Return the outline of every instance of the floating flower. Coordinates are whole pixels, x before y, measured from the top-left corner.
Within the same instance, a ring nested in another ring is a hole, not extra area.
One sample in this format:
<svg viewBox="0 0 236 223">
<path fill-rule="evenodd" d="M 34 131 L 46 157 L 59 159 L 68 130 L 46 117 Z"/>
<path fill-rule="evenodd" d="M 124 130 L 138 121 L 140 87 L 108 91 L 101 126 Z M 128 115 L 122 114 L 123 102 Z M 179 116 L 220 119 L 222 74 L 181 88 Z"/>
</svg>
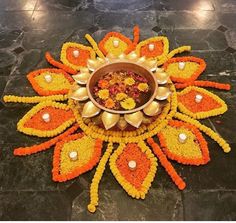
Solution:
<svg viewBox="0 0 236 223">
<path fill-rule="evenodd" d="M 101 90 L 99 90 L 98 93 L 98 97 L 104 100 L 105 98 L 106 100 L 109 96 L 109 90 L 105 89 Z"/>
<path fill-rule="evenodd" d="M 131 110 L 131 109 L 135 108 L 136 104 L 133 98 L 128 98 L 124 100 L 125 101 L 120 102 L 121 106 L 125 109 L 127 110 Z"/>
<path fill-rule="evenodd" d="M 130 86 L 134 84 L 135 84 L 135 80 L 132 78 L 126 78 L 124 81 L 124 82 L 126 85 L 130 85 Z"/>
<path fill-rule="evenodd" d="M 105 80 L 99 80 L 98 85 L 100 88 L 105 89 L 109 87 L 109 82 Z"/>
<path fill-rule="evenodd" d="M 121 101 L 125 99 L 126 97 L 127 99 L 127 94 L 123 93 L 118 93 L 116 96 L 116 100 Z"/>
<path fill-rule="evenodd" d="M 109 109 L 114 108 L 115 104 L 115 102 L 110 98 L 105 101 L 105 107 L 107 108 L 111 108 Z"/>
<path fill-rule="evenodd" d="M 146 83 L 140 83 L 138 86 L 138 90 L 142 91 L 143 92 L 148 90 L 148 84 Z"/>
</svg>

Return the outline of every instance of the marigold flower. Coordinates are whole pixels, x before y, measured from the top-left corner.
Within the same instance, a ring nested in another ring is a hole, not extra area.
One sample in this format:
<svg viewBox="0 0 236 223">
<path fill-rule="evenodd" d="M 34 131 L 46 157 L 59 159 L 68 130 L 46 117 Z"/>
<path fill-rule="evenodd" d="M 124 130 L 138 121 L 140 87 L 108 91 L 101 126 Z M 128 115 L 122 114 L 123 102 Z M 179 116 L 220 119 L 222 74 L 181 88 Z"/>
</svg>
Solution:
<svg viewBox="0 0 236 223">
<path fill-rule="evenodd" d="M 106 100 L 109 96 L 109 90 L 105 89 L 101 90 L 99 90 L 98 93 L 98 97 L 104 100 L 105 98 Z"/>
<path fill-rule="evenodd" d="M 105 101 L 105 106 L 106 108 L 110 108 L 110 109 L 114 107 L 115 106 L 115 102 L 110 98 Z"/>
<path fill-rule="evenodd" d="M 121 101 L 126 98 L 127 98 L 127 94 L 123 93 L 118 93 L 116 96 L 116 100 Z"/>
<path fill-rule="evenodd" d="M 100 88 L 104 89 L 109 87 L 109 82 L 105 80 L 99 80 L 98 85 Z"/>
<path fill-rule="evenodd" d="M 124 100 L 125 101 L 120 102 L 121 106 L 125 109 L 127 110 L 131 110 L 131 109 L 135 108 L 136 104 L 133 98 L 128 98 Z"/>
<path fill-rule="evenodd" d="M 140 83 L 138 86 L 138 90 L 142 91 L 143 92 L 148 90 L 148 84 L 146 83 Z"/>
<path fill-rule="evenodd" d="M 132 78 L 126 78 L 124 81 L 125 84 L 127 85 L 131 85 L 135 84 L 135 80 Z"/>
</svg>

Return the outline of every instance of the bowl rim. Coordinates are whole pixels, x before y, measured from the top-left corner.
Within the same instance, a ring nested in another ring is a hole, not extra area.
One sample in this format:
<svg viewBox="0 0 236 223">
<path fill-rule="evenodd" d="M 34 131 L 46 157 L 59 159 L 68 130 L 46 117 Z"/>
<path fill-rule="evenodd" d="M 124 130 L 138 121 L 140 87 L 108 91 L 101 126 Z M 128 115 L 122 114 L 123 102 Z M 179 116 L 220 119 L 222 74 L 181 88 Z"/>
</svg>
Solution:
<svg viewBox="0 0 236 223">
<path fill-rule="evenodd" d="M 88 80 L 86 85 L 87 91 L 89 98 L 93 103 L 96 107 L 100 108 L 100 109 L 110 113 L 119 114 L 128 114 L 137 112 L 143 109 L 149 105 L 155 98 L 157 93 L 158 84 L 155 77 L 152 72 L 143 66 L 138 63 L 129 61 L 125 61 L 119 60 L 121 61 L 116 61 L 111 63 L 105 64 L 101 66 L 97 69 L 92 72 Z M 104 67 L 113 65 L 114 64 L 119 64 L 121 63 L 125 63 L 130 64 L 141 67 L 141 68 L 146 70 L 147 73 L 152 77 L 155 84 L 153 85 L 155 85 L 153 93 L 148 101 L 144 104 L 134 109 L 130 110 L 117 110 L 109 109 L 99 104 L 93 97 L 91 92 L 90 91 L 90 82 L 95 73 L 99 70 L 104 68 Z"/>
</svg>

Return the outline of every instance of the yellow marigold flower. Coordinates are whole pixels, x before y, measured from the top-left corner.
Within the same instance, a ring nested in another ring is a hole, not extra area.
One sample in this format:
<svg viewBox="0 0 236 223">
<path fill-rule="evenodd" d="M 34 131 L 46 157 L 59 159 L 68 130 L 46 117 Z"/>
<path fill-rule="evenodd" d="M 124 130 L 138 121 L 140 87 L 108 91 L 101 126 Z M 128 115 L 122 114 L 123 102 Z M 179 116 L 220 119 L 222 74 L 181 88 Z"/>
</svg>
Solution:
<svg viewBox="0 0 236 223">
<path fill-rule="evenodd" d="M 123 108 L 127 110 L 131 110 L 131 109 L 135 108 L 136 104 L 133 98 L 128 98 L 123 101 L 121 102 L 120 103 L 122 107 Z"/>
<path fill-rule="evenodd" d="M 109 96 L 109 90 L 105 89 L 101 89 L 103 90 L 99 90 L 98 93 L 98 97 L 104 100 L 105 98 L 106 100 Z"/>
<path fill-rule="evenodd" d="M 126 98 L 127 98 L 127 94 L 123 93 L 118 93 L 116 96 L 116 100 L 120 101 Z"/>
<path fill-rule="evenodd" d="M 148 84 L 146 83 L 140 83 L 138 86 L 138 90 L 142 91 L 143 92 L 147 90 L 148 88 Z"/>
<path fill-rule="evenodd" d="M 125 84 L 127 85 L 131 85 L 135 84 L 135 80 L 132 78 L 126 78 L 124 81 Z"/>
</svg>

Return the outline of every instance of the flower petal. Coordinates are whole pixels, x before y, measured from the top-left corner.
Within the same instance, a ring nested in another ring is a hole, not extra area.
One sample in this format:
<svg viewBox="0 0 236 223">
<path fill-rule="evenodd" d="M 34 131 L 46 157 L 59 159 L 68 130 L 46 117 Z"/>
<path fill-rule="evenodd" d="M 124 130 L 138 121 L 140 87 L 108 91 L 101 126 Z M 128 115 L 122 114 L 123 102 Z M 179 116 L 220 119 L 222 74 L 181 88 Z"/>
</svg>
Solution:
<svg viewBox="0 0 236 223">
<path fill-rule="evenodd" d="M 160 37 L 156 37 L 150 38 L 140 42 L 137 46 L 136 49 L 136 53 L 140 56 L 144 56 L 147 58 L 156 59 L 160 59 L 163 55 L 167 55 L 169 51 L 169 43 L 167 38 L 162 36 L 158 36 Z"/>
<path fill-rule="evenodd" d="M 161 146 L 168 158 L 169 158 L 183 164 L 196 165 L 201 165 L 205 164 L 210 160 L 208 148 L 206 140 L 203 137 L 200 131 L 194 126 L 190 124 L 179 121 L 171 120 L 168 124 L 158 135 L 160 142 Z M 181 141 L 180 135 L 184 135 L 186 138 L 185 140 Z"/>
<path fill-rule="evenodd" d="M 54 151 L 53 164 L 53 171 L 52 169 L 53 176 L 53 180 L 61 182 L 69 180 L 74 178 L 92 169 L 98 162 L 101 156 L 102 142 L 100 139 L 95 140 L 88 136 L 84 136 L 80 133 L 78 134 L 72 135 L 61 141 L 57 143 Z"/>
<path fill-rule="evenodd" d="M 156 159 L 149 148 L 145 144 L 143 141 L 138 144 L 131 143 L 126 145 L 121 143 L 118 148 L 113 154 L 110 159 L 110 167 L 113 174 L 117 180 L 128 194 L 133 197 L 138 199 L 140 198 L 144 199 L 146 193 L 147 193 L 152 181 L 153 181 L 156 171 L 157 163 Z"/>
<path fill-rule="evenodd" d="M 109 53 L 115 56 L 118 56 L 123 53 L 127 54 L 134 50 L 134 43 L 128 38 L 120 33 L 116 32 L 109 32 L 111 33 L 107 33 L 103 39 L 99 42 L 99 48 L 102 52 L 105 56 L 106 55 Z"/>
<path fill-rule="evenodd" d="M 224 101 L 214 94 L 202 88 L 191 86 L 186 88 L 182 91 L 177 94 L 178 96 L 178 107 L 180 111 L 194 118 L 199 119 L 205 118 L 222 114 L 226 111 L 227 111 L 227 106 Z M 202 98 L 200 102 L 196 101 L 199 96 Z"/>
<path fill-rule="evenodd" d="M 94 51 L 91 47 L 85 46 L 84 45 L 72 42 L 68 42 L 63 44 L 61 52 L 61 61 L 66 65 L 70 67 L 75 70 L 80 70 L 80 68 L 85 67 L 86 67 L 88 58 L 89 59 L 95 59 L 96 55 Z"/>
<path fill-rule="evenodd" d="M 205 70 L 206 66 L 206 64 L 204 60 L 200 58 L 189 56 L 187 57 L 177 57 L 169 59 L 164 65 L 164 68 L 165 72 L 169 74 L 172 81 L 182 83 L 188 82 L 196 80 L 201 73 Z"/>
<path fill-rule="evenodd" d="M 60 69 L 52 69 L 48 68 L 46 69 L 41 69 L 30 72 L 27 76 L 27 77 L 31 84 L 34 90 L 40 95 L 46 96 L 58 94 L 67 94 L 70 88 L 72 83 L 74 82 L 70 75 L 68 74 L 64 71 Z"/>
<path fill-rule="evenodd" d="M 72 111 L 67 105 L 55 102 L 50 101 L 46 101 L 40 103 L 32 108 L 18 123 L 17 126 L 18 131 L 22 132 L 29 135 L 34 135 L 40 137 L 52 137 L 58 135 L 75 122 L 75 118 L 73 113 Z M 47 115 L 46 120 L 45 118 L 45 114 Z"/>
</svg>

